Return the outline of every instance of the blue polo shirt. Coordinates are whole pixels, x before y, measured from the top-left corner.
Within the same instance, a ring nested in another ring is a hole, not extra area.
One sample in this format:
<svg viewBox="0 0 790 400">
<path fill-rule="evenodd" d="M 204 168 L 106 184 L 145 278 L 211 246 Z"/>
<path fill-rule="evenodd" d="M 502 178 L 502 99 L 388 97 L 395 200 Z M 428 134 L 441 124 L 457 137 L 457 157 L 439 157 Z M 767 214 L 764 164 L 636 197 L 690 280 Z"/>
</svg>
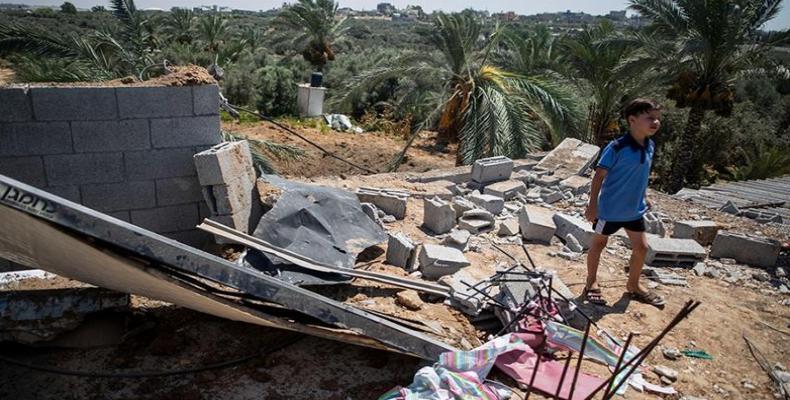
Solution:
<svg viewBox="0 0 790 400">
<path fill-rule="evenodd" d="M 597 166 L 608 171 L 604 179 L 598 200 L 598 219 L 605 221 L 621 222 L 637 220 L 647 212 L 645 197 L 655 146 L 654 142 L 648 137 L 645 141 L 645 146 L 640 145 L 630 134 L 625 134 L 612 141 L 604 148 Z"/>
</svg>

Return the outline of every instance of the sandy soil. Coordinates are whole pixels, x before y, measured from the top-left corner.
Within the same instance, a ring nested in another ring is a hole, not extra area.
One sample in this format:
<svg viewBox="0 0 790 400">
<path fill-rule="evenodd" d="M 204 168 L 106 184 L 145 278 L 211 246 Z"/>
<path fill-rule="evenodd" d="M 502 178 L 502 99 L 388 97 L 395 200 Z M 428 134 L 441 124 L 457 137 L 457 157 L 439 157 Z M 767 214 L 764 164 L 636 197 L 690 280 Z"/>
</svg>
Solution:
<svg viewBox="0 0 790 400">
<path fill-rule="evenodd" d="M 50 87 L 107 87 L 130 86 L 141 86 L 145 87 L 158 86 L 187 86 L 217 84 L 216 80 L 211 76 L 205 68 L 188 64 L 187 66 L 173 66 L 170 73 L 144 81 L 140 81 L 138 77 L 132 76 L 106 81 L 96 82 L 51 82 L 19 83 L 9 86 Z M 9 80 L 4 82 L 3 75 L 3 70 L 0 70 L 0 85 L 11 82 Z M 152 69 L 151 73 L 160 73 L 162 69 L 158 67 L 159 71 Z"/>
</svg>

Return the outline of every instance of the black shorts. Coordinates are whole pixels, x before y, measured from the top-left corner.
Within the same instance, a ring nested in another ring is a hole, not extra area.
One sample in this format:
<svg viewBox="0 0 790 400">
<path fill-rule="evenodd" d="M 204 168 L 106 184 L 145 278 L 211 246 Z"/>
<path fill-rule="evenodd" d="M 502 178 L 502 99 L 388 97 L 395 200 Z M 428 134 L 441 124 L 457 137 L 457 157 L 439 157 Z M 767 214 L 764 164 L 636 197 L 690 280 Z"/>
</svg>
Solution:
<svg viewBox="0 0 790 400">
<path fill-rule="evenodd" d="M 620 221 L 616 222 L 612 221 L 607 221 L 596 219 L 593 224 L 593 230 L 597 233 L 608 236 L 617 232 L 620 228 L 624 228 L 627 230 L 637 232 L 645 232 L 645 223 L 643 218 L 631 221 Z"/>
</svg>

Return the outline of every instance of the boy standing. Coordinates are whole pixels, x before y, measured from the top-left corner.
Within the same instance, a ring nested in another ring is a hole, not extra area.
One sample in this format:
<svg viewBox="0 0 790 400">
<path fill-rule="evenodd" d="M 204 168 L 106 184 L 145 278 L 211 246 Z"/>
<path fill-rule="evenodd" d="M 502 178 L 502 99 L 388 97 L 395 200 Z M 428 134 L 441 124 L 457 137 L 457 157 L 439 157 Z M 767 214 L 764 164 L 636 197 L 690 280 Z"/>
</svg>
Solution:
<svg viewBox="0 0 790 400">
<path fill-rule="evenodd" d="M 655 145 L 651 138 L 660 127 L 661 106 L 651 99 L 635 99 L 624 109 L 624 116 L 630 126 L 630 132 L 610 142 L 604 149 L 597 165 L 591 187 L 590 199 L 585 214 L 586 219 L 592 222 L 595 234 L 587 259 L 588 274 L 583 296 L 591 303 L 605 305 L 606 303 L 596 282 L 600 256 L 608 241 L 608 236 L 624 227 L 632 246 L 632 253 L 629 264 L 627 292 L 631 299 L 660 307 L 665 304 L 665 300 L 659 295 L 644 288 L 639 281 L 647 250 L 647 243 L 643 216 L 652 206 L 645 196 Z"/>
</svg>

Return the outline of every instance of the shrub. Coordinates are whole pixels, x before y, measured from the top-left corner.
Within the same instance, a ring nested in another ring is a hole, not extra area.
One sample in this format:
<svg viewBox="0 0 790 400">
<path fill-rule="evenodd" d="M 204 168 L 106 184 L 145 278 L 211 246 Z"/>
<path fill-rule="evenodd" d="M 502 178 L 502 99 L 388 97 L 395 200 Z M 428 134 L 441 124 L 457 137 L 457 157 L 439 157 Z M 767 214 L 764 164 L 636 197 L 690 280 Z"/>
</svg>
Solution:
<svg viewBox="0 0 790 400">
<path fill-rule="evenodd" d="M 257 95 L 257 101 L 256 105 L 258 110 L 265 115 L 275 117 L 286 115 L 295 115 L 297 111 L 297 80 L 292 70 L 281 66 L 268 66 L 261 69 L 258 74 Z"/>
</svg>

